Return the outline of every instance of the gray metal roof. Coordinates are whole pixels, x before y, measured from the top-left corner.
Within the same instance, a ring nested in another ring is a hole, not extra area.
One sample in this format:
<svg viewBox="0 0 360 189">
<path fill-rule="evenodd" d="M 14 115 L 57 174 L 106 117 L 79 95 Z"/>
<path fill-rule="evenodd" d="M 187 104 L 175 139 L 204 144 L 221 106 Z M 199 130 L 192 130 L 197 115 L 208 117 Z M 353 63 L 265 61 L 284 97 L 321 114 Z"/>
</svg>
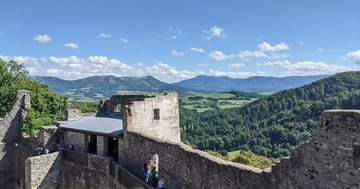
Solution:
<svg viewBox="0 0 360 189">
<path fill-rule="evenodd" d="M 108 114 L 98 115 L 90 117 L 82 117 L 78 119 L 74 120 L 65 121 L 60 124 L 60 129 L 65 130 L 79 132 L 92 134 L 101 135 L 114 136 L 118 136 L 122 134 L 123 132 L 123 124 L 121 114 L 117 113 L 111 113 L 113 114 Z"/>
</svg>

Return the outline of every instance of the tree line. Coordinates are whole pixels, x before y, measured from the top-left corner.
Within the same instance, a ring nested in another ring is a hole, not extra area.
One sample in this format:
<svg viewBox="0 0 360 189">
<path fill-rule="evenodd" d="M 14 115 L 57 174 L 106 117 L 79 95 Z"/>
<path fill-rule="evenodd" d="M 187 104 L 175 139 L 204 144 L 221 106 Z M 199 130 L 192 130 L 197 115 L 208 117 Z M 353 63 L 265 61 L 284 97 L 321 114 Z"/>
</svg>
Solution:
<svg viewBox="0 0 360 189">
<path fill-rule="evenodd" d="M 16 94 L 17 90 L 22 90 L 22 89 L 30 91 L 31 101 L 31 108 L 28 113 L 23 125 L 22 130 L 28 134 L 35 135 L 40 127 L 45 125 L 49 125 L 54 123 L 54 121 L 63 119 L 63 113 L 66 108 L 68 103 L 66 98 L 61 97 L 55 93 L 51 91 L 49 87 L 28 79 L 28 73 L 22 64 L 19 64 L 13 61 L 9 61 L 7 62 L 0 59 L 0 117 L 4 117 L 5 114 L 10 111 L 16 100 Z"/>
<path fill-rule="evenodd" d="M 240 108 L 234 108 L 222 110 L 213 110 L 200 113 L 182 108 L 180 108 L 180 122 L 182 133 L 182 140 L 198 149 L 217 151 L 225 155 L 228 151 L 238 150 L 251 151 L 257 154 L 275 158 L 288 156 L 295 147 L 304 142 L 310 137 L 313 130 L 316 126 L 321 112 L 327 109 L 360 109 L 360 72 L 344 72 L 312 83 L 299 88 L 287 90 L 268 96 L 259 99 Z"/>
</svg>

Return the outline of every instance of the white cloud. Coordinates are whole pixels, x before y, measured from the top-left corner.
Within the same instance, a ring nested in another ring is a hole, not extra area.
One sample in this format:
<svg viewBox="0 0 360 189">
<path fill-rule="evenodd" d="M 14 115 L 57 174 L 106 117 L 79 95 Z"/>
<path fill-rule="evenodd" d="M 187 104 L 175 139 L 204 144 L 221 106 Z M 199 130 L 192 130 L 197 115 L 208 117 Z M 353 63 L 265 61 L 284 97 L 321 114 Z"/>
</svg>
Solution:
<svg viewBox="0 0 360 189">
<path fill-rule="evenodd" d="M 182 33 L 182 31 L 178 29 L 173 29 L 175 28 L 170 27 L 168 33 L 168 37 L 166 37 L 167 39 L 174 40 L 178 39 Z"/>
<path fill-rule="evenodd" d="M 77 57 L 76 56 L 64 57 L 60 57 L 50 56 L 48 59 L 49 61 L 57 64 L 64 65 L 72 63 L 77 64 L 84 64 L 85 62 L 85 60 Z"/>
<path fill-rule="evenodd" d="M 100 38 L 111 38 L 112 35 L 109 33 L 100 33 L 95 37 Z"/>
<path fill-rule="evenodd" d="M 283 42 L 275 45 L 273 46 L 272 47 L 269 43 L 265 42 L 262 42 L 262 43 L 258 45 L 258 48 L 262 51 L 274 51 L 289 50 L 289 49 L 288 45 Z"/>
<path fill-rule="evenodd" d="M 17 63 L 26 64 L 37 64 L 39 63 L 39 59 L 34 57 L 24 56 L 6 56 L 0 55 L 0 59 L 4 60 L 5 61 L 12 61 L 10 60 L 17 62 Z"/>
<path fill-rule="evenodd" d="M 243 51 L 239 53 L 239 56 L 241 60 L 246 61 L 250 59 L 251 58 L 268 58 L 270 57 L 263 52 L 261 51 L 251 51 L 245 50 L 247 51 Z"/>
<path fill-rule="evenodd" d="M 200 48 L 190 47 L 189 49 L 194 52 L 203 53 L 206 51 L 202 48 Z"/>
<path fill-rule="evenodd" d="M 285 60 L 283 61 L 276 61 L 270 62 L 266 62 L 262 65 L 269 66 L 284 66 L 292 64 L 289 62 L 291 61 Z"/>
<path fill-rule="evenodd" d="M 208 64 L 198 64 L 197 67 L 204 68 L 204 67 L 208 67 Z"/>
<path fill-rule="evenodd" d="M 267 62 L 262 65 L 267 66 L 278 66 L 284 69 L 287 75 L 314 75 L 327 74 L 331 74 L 348 71 L 359 70 L 359 68 L 355 67 L 350 67 L 342 66 L 334 64 L 330 64 L 319 61 L 320 62 L 308 61 L 302 61 L 294 63 L 289 62 L 291 61 L 284 60 L 286 61 Z"/>
<path fill-rule="evenodd" d="M 158 78 L 164 81 L 171 82 L 173 82 L 189 78 L 194 77 L 194 76 L 202 73 L 203 72 L 199 72 L 195 71 L 195 72 L 187 70 L 179 70 L 165 63 L 161 62 L 158 63 L 158 64 L 151 66 L 147 67 L 146 69 L 146 73 Z"/>
<path fill-rule="evenodd" d="M 116 68 L 121 70 L 122 71 L 128 71 L 133 69 L 133 67 L 121 62 L 120 60 L 114 59 L 109 59 L 105 56 L 91 56 L 87 58 L 86 61 L 92 63 L 97 64 L 98 67 L 112 68 Z M 100 65 L 102 66 L 99 66 Z"/>
<path fill-rule="evenodd" d="M 210 40 L 214 38 L 224 38 L 226 37 L 226 33 L 225 33 L 223 28 L 216 26 L 212 26 L 209 30 L 203 31 L 203 32 L 208 35 L 205 38 L 205 39 Z"/>
<path fill-rule="evenodd" d="M 240 68 L 245 66 L 245 64 L 241 63 L 232 63 L 234 64 L 229 64 L 228 67 L 231 68 Z"/>
<path fill-rule="evenodd" d="M 318 48 L 318 51 L 321 52 L 326 51 L 322 48 Z"/>
<path fill-rule="evenodd" d="M 355 51 L 347 53 L 345 57 L 342 58 L 346 59 L 349 59 L 355 62 L 356 63 L 360 63 L 360 50 L 356 50 L 358 51 Z"/>
<path fill-rule="evenodd" d="M 185 53 L 183 52 L 172 50 L 171 53 L 174 57 L 175 56 L 180 57 L 185 55 Z"/>
<path fill-rule="evenodd" d="M 75 43 L 67 43 L 63 45 L 66 47 L 75 49 L 79 48 L 79 45 Z"/>
<path fill-rule="evenodd" d="M 124 38 L 120 38 L 120 41 L 124 43 L 128 43 L 128 39 Z"/>
<path fill-rule="evenodd" d="M 236 56 L 231 54 L 229 55 L 224 54 L 222 51 L 212 51 L 209 55 L 209 57 L 213 59 L 213 60 L 220 61 L 221 61 L 233 58 Z"/>
<path fill-rule="evenodd" d="M 40 43 L 46 43 L 51 42 L 52 39 L 49 35 L 45 34 L 41 34 L 34 36 L 34 37 L 33 39 Z"/>
<path fill-rule="evenodd" d="M 259 73 L 243 72 L 229 72 L 221 71 L 217 70 L 209 69 L 209 73 L 212 75 L 217 76 L 225 76 L 235 78 L 245 78 L 253 76 L 259 75 L 260 71 Z"/>
</svg>

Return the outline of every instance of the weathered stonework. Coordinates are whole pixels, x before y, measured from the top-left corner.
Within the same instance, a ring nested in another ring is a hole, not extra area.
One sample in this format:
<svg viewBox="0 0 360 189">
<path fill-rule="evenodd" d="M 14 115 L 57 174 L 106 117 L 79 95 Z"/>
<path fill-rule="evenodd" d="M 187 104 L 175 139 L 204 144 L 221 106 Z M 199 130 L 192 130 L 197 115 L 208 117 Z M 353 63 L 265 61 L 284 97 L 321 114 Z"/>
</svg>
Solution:
<svg viewBox="0 0 360 189">
<path fill-rule="evenodd" d="M 26 114 L 26 110 L 30 109 L 30 96 L 29 92 L 21 90 L 17 92 L 17 99 L 11 111 L 4 116 L 5 117 L 0 119 L 0 185 L 2 189 L 7 189 L 13 187 L 13 183 L 15 183 L 15 176 L 14 169 L 15 165 L 14 158 L 16 156 L 15 149 L 15 144 L 20 141 L 20 131 L 21 125 Z"/>
<path fill-rule="evenodd" d="M 178 105 L 178 97 L 177 93 L 168 93 L 164 95 L 158 95 L 154 97 L 150 98 L 146 98 L 142 101 L 135 101 L 126 105 L 124 120 L 124 126 L 125 136 L 127 131 L 134 132 L 145 133 L 150 136 L 160 139 L 175 142 L 180 142 L 179 112 Z"/>
<path fill-rule="evenodd" d="M 58 152 L 54 152 L 54 153 L 31 157 L 26 160 L 25 163 L 25 175 L 26 173 L 25 182 L 26 184 L 25 189 L 56 189 L 58 184 L 58 179 L 60 168 L 61 157 Z"/>
<path fill-rule="evenodd" d="M 20 127 L 26 111 L 29 107 L 29 94 L 24 91 L 19 91 L 17 101 L 12 111 L 0 120 L 0 187 L 5 189 L 16 188 L 62 188 L 71 189 L 94 188 L 151 188 L 142 182 L 144 158 L 159 157 L 158 168 L 159 174 L 165 178 L 167 188 L 197 188 L 216 189 L 220 188 L 263 189 L 353 189 L 360 188 L 360 110 L 330 110 L 323 112 L 318 125 L 311 139 L 294 150 L 290 157 L 284 158 L 270 169 L 263 170 L 240 164 L 224 161 L 199 150 L 193 149 L 181 143 L 180 136 L 177 94 L 171 93 L 158 96 L 136 95 L 132 96 L 117 95 L 99 105 L 99 113 L 121 111 L 123 115 L 124 134 L 117 137 L 119 154 L 116 162 L 109 157 L 102 157 L 108 154 L 107 150 L 108 140 L 102 136 L 96 136 L 96 143 L 97 155 L 88 153 L 88 135 L 77 132 L 68 131 L 64 133 L 58 132 L 55 126 L 41 128 L 39 138 L 22 138 L 20 134 Z M 73 145 L 72 151 L 62 149 L 58 152 L 36 156 L 34 149 L 39 148 L 50 149 L 55 152 L 61 144 Z"/>
</svg>

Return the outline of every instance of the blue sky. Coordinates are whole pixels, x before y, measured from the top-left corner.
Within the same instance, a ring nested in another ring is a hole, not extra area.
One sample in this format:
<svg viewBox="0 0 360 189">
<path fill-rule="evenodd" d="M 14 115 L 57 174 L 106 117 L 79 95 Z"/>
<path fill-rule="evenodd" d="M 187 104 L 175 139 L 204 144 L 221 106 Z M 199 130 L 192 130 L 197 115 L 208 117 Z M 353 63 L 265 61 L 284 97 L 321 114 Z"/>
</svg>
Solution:
<svg viewBox="0 0 360 189">
<path fill-rule="evenodd" d="M 71 80 L 95 75 L 138 76 L 151 75 L 165 82 L 174 82 L 200 75 L 225 76 L 236 78 L 244 78 L 252 76 L 277 76 L 331 74 L 351 70 L 360 70 L 360 0 L 272 0 L 207 0 L 192 1 L 188 0 L 134 0 L 130 1 L 110 0 L 64 0 L 60 1 L 50 0 L 2 0 L 0 4 L 0 58 L 4 60 L 14 60 L 24 64 L 32 75 L 53 76 Z"/>
</svg>

